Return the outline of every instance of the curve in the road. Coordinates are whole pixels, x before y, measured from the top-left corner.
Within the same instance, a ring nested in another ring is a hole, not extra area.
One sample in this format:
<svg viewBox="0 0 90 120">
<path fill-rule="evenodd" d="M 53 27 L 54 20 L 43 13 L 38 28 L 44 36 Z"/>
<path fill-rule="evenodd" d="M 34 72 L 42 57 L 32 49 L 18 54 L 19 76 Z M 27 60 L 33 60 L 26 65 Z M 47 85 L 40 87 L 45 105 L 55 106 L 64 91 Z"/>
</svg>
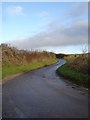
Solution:
<svg viewBox="0 0 90 120">
<path fill-rule="evenodd" d="M 56 73 L 56 69 L 61 65 L 65 63 L 65 61 L 64 60 L 60 60 L 59 62 L 53 65 L 36 70 L 28 72 L 13 79 L 5 83 L 2 88 L 3 93 L 2 97 L 3 101 L 2 106 L 3 118 L 87 118 L 88 116 L 88 96 L 87 91 L 77 86 L 75 86 L 61 77 L 58 77 Z"/>
</svg>

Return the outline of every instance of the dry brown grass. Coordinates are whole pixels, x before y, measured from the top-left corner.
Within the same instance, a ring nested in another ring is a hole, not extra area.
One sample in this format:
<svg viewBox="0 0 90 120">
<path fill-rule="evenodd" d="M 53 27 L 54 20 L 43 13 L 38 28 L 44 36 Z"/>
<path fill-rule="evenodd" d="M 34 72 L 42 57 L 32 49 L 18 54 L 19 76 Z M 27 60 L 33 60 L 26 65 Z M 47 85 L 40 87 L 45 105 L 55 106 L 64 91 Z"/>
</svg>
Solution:
<svg viewBox="0 0 90 120">
<path fill-rule="evenodd" d="M 67 78 L 73 82 L 82 86 L 86 87 L 90 87 L 90 74 L 89 76 L 90 70 L 90 54 L 84 54 L 80 55 L 71 55 L 64 58 L 67 60 L 67 63 L 59 68 L 58 69 L 57 71 L 58 73 L 59 74 L 66 78 Z"/>
<path fill-rule="evenodd" d="M 74 60 L 72 63 L 71 65 L 70 63 L 70 67 L 74 69 L 84 73 L 88 73 L 88 72 L 90 69 L 90 63 L 89 65 L 90 59 L 90 54 L 85 54 L 81 55 L 78 55 L 80 56 L 75 59 Z"/>
<path fill-rule="evenodd" d="M 4 66 L 17 65 L 18 66 L 23 65 L 30 64 L 34 62 L 38 62 L 47 60 L 48 59 L 55 59 L 56 58 L 55 54 L 47 52 L 44 51 L 44 52 L 31 51 L 19 50 L 13 47 L 11 47 L 5 44 L 0 45 L 2 46 L 2 65 Z"/>
</svg>

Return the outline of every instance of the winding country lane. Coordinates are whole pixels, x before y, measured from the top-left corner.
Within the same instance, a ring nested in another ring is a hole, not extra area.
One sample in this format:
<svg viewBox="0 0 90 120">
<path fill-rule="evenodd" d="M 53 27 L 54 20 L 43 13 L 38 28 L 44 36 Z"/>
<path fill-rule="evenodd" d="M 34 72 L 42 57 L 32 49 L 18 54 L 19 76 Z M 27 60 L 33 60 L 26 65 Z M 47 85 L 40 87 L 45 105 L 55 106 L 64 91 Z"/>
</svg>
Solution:
<svg viewBox="0 0 90 120">
<path fill-rule="evenodd" d="M 60 60 L 58 63 L 42 68 L 25 73 L 24 74 L 14 78 L 4 84 L 3 85 L 2 89 L 3 93 L 2 98 L 2 105 L 3 109 L 2 110 L 3 114 L 3 118 L 87 118 L 88 116 L 88 91 L 85 89 L 73 84 L 67 80 L 63 79 L 65 78 L 59 77 L 56 73 L 56 69 L 61 65 L 65 63 L 65 61 L 64 60 Z"/>
</svg>

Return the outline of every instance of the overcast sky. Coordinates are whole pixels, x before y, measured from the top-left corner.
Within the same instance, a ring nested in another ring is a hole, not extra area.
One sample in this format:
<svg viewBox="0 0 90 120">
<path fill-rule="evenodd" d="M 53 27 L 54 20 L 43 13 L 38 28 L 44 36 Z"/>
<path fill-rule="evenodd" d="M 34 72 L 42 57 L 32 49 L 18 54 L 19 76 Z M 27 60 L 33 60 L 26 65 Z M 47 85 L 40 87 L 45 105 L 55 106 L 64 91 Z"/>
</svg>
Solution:
<svg viewBox="0 0 90 120">
<path fill-rule="evenodd" d="M 3 24 L 2 22 L 3 28 L 3 38 L 0 42 L 7 42 L 21 49 L 28 49 L 47 50 L 59 53 L 81 53 L 82 51 L 82 45 L 84 48 L 84 45 L 88 44 L 88 3 L 86 2 L 55 2 L 57 3 L 49 2 L 44 3 L 36 2 L 38 3 L 22 2 L 20 3 L 16 2 L 12 3 L 10 2 L 6 3 L 6 2 L 2 4 L 2 16 Z"/>
</svg>

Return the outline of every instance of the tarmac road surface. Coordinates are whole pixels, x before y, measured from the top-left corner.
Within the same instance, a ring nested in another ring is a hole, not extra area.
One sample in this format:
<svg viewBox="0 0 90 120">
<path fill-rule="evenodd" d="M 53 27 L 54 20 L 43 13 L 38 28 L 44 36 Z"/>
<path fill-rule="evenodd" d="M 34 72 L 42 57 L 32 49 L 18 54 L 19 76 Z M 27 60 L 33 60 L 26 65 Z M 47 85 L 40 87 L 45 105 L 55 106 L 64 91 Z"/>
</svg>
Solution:
<svg viewBox="0 0 90 120">
<path fill-rule="evenodd" d="M 88 116 L 88 91 L 85 89 L 74 84 L 63 78 L 58 76 L 56 73 L 56 69 L 60 66 L 66 62 L 64 60 L 60 60 L 60 61 L 53 65 L 52 65 L 42 68 L 28 72 L 24 73 L 24 74 L 14 78 L 13 79 L 8 81 L 4 84 L 3 83 L 2 92 L 2 114 L 3 118 L 87 118 Z"/>
</svg>

